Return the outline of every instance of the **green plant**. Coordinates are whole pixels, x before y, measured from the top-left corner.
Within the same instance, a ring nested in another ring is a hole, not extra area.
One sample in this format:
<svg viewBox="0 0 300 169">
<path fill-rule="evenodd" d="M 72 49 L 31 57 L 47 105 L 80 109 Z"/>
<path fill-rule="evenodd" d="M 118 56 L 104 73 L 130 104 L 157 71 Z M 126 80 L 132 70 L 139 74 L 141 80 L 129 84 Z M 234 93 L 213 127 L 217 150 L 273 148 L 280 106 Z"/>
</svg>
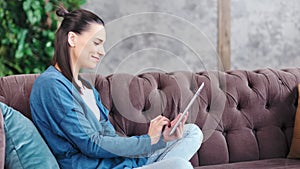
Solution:
<svg viewBox="0 0 300 169">
<path fill-rule="evenodd" d="M 73 10 L 78 8 L 85 3 L 85 0 L 63 0 L 59 1 L 53 0 L 22 0 L 24 1 L 16 0 L 2 0 L 0 3 L 0 38 L 1 42 L 0 51 L 0 76 L 3 76 L 15 74 L 19 74 L 40 73 L 46 69 L 50 65 L 54 50 L 54 46 L 55 32 L 60 21 L 55 12 L 58 6 L 62 5 L 68 9 Z"/>
</svg>

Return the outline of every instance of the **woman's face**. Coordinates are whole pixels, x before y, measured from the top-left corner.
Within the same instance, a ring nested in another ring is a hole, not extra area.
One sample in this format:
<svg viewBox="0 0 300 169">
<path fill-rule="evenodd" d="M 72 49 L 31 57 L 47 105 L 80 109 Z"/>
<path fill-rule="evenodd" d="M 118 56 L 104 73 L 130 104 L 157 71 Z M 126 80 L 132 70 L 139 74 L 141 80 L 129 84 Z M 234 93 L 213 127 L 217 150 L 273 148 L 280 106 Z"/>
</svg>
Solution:
<svg viewBox="0 0 300 169">
<path fill-rule="evenodd" d="M 84 31 L 80 34 L 76 34 L 75 43 L 73 51 L 71 47 L 71 58 L 72 56 L 74 66 L 78 68 L 79 69 L 84 68 L 91 69 L 95 68 L 98 62 L 100 61 L 100 57 L 103 57 L 105 54 L 104 48 L 103 46 L 106 39 L 106 34 L 104 26 L 100 24 L 94 23 L 92 23 L 86 31 Z"/>
</svg>

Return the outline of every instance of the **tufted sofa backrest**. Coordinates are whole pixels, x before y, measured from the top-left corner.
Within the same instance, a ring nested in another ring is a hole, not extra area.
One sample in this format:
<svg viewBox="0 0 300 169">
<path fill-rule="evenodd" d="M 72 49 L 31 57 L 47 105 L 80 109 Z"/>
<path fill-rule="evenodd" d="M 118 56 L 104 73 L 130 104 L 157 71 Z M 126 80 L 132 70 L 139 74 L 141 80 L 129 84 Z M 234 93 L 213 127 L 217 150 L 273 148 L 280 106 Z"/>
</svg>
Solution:
<svg viewBox="0 0 300 169">
<path fill-rule="evenodd" d="M 21 75 L 18 75 L 3 77 L 0 78 L 0 102 L 2 102 L 8 105 L 21 112 L 27 117 L 31 119 L 31 116 L 29 102 L 29 98 L 32 86 L 34 82 L 34 80 L 39 76 L 36 74 L 26 74 Z"/>
<path fill-rule="evenodd" d="M 300 68 L 280 70 L 266 69 L 252 71 L 237 70 L 228 72 L 201 72 L 197 73 L 185 72 L 161 73 L 144 73 L 139 75 L 115 74 L 105 77 L 93 74 L 81 74 L 92 83 L 100 93 L 103 104 L 110 110 L 110 118 L 116 129 L 120 134 L 129 135 L 136 135 L 146 133 L 150 120 L 161 113 L 171 119 L 175 117 L 178 112 L 182 112 L 201 83 L 206 83 L 204 88 L 190 110 L 188 122 L 197 124 L 202 130 L 204 134 L 204 141 L 200 149 L 192 161 L 194 165 L 207 165 L 281 157 L 286 157 L 291 143 L 297 102 L 297 86 L 300 81 Z M 30 118 L 29 97 L 34 79 L 39 75 L 17 75 L 0 78 L 0 100 L 20 111 Z"/>
</svg>

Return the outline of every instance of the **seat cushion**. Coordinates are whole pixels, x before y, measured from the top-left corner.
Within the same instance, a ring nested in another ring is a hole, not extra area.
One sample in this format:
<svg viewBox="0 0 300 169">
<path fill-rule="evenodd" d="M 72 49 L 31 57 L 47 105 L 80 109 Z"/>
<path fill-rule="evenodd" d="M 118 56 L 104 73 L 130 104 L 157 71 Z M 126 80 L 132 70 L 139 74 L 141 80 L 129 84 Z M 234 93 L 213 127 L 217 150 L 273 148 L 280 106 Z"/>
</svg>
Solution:
<svg viewBox="0 0 300 169">
<path fill-rule="evenodd" d="M 4 129 L 6 141 L 5 152 L 5 168 L 8 169 L 28 169 L 41 168 L 58 169 L 59 167 L 54 156 L 52 154 L 48 147 L 35 127 L 32 122 L 20 113 L 12 108 L 0 102 L 0 108 L 2 111 L 4 122 Z"/>
<path fill-rule="evenodd" d="M 273 159 L 259 160 L 255 161 L 241 162 L 225 164 L 213 165 L 208 166 L 196 167 L 195 169 L 238 169 L 288 169 L 299 169 L 300 167 L 300 160 L 292 159 L 280 158 L 277 158 Z"/>
</svg>

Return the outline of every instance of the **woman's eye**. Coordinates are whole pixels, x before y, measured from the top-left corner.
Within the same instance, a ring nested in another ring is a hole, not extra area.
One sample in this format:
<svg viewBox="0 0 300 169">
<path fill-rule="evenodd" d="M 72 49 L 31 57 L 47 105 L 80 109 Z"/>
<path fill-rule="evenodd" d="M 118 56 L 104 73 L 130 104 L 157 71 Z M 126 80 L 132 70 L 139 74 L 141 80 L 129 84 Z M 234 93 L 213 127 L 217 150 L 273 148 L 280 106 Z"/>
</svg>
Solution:
<svg viewBox="0 0 300 169">
<path fill-rule="evenodd" d="M 101 43 L 95 42 L 94 43 L 95 45 L 99 45 Z"/>
</svg>

